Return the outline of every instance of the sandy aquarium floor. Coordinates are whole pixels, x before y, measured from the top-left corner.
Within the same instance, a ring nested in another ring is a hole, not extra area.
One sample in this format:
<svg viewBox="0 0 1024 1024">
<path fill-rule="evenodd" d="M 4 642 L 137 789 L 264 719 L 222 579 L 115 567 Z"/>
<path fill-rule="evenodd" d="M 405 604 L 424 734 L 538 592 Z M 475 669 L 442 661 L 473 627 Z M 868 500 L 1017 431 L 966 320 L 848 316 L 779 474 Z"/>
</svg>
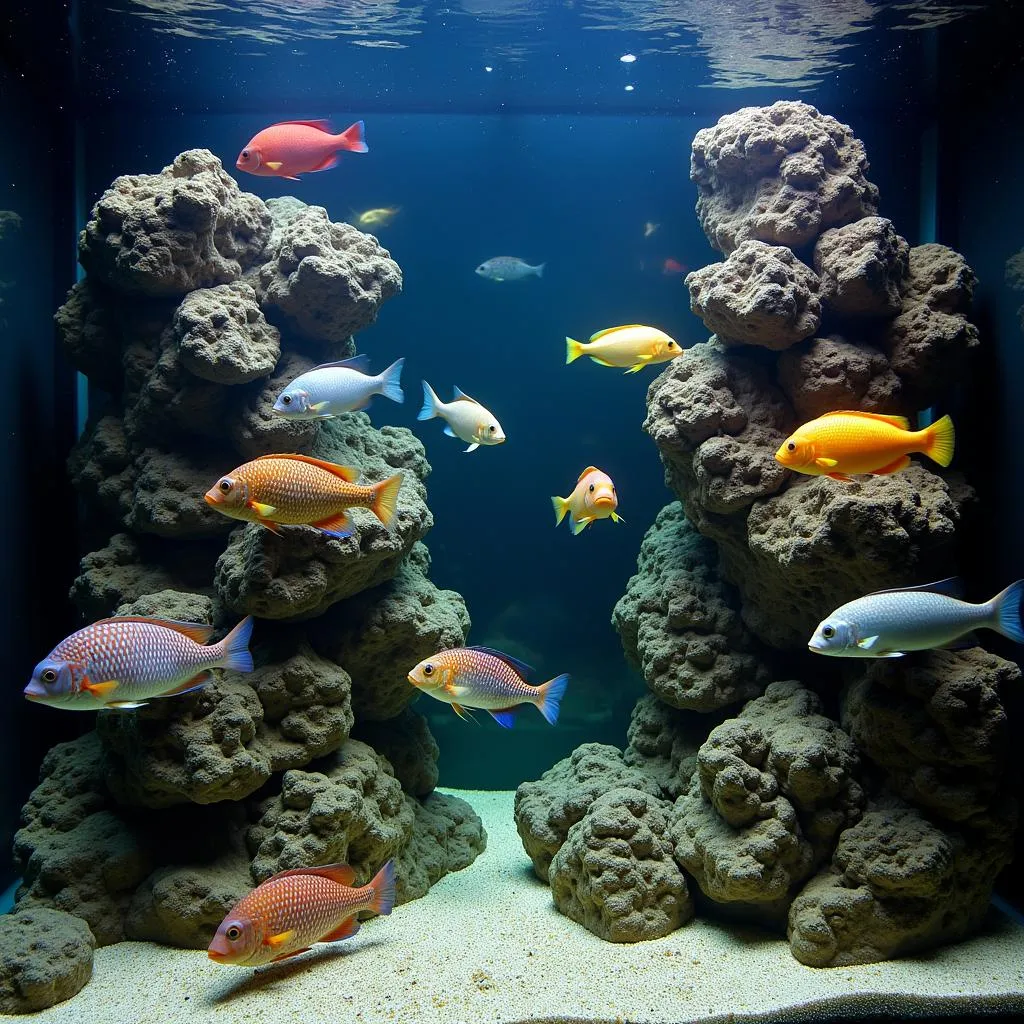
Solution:
<svg viewBox="0 0 1024 1024">
<path fill-rule="evenodd" d="M 508 1022 L 626 1022 L 630 1024 L 681 1024 L 692 1021 L 747 1020 L 811 1021 L 825 1016 L 946 1014 L 956 1012 L 1024 1012 L 1024 929 L 999 914 L 987 935 L 925 957 L 864 967 L 816 970 L 798 964 L 783 941 L 695 922 L 660 940 L 632 945 L 606 944 L 555 911 L 547 888 L 535 880 L 514 828 L 511 792 L 455 791 L 481 813 L 489 835 L 488 851 L 468 869 L 444 878 L 426 897 L 366 924 L 351 941 L 320 947 L 301 958 L 255 970 L 216 965 L 201 951 L 174 950 L 145 943 L 124 943 L 97 950 L 93 980 L 76 998 L 34 1016 L 48 1024 L 196 1024 L 237 1022 L 279 1024 L 345 1021 L 411 1024 L 504 1024 Z"/>
</svg>

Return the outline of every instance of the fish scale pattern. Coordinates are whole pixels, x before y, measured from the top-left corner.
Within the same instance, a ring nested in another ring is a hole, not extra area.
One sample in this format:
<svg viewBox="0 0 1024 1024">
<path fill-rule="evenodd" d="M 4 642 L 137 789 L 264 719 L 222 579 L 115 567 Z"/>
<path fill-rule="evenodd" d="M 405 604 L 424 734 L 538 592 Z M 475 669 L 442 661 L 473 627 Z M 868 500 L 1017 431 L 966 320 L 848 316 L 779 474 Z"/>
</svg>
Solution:
<svg viewBox="0 0 1024 1024">
<path fill-rule="evenodd" d="M 479 651 L 463 649 L 448 652 L 450 663 L 454 668 L 454 677 L 457 685 L 470 687 L 475 698 L 498 698 L 493 707 L 502 707 L 511 702 L 510 697 L 522 700 L 534 700 L 537 696 L 536 687 L 529 685 L 513 667 L 499 658 Z"/>
<path fill-rule="evenodd" d="M 291 459 L 269 459 L 256 460 L 241 467 L 235 474 L 236 478 L 247 482 L 252 500 L 275 506 L 274 521 L 288 524 L 301 524 L 323 520 L 347 507 L 367 507 L 373 502 L 373 493 L 371 488 L 350 483 L 335 474 L 312 464 Z"/>
</svg>

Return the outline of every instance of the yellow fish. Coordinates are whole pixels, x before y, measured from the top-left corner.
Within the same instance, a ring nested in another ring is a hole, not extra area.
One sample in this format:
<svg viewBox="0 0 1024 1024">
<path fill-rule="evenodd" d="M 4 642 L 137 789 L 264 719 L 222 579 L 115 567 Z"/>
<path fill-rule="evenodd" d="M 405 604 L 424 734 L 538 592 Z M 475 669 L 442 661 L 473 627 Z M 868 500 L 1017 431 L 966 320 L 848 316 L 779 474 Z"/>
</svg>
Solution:
<svg viewBox="0 0 1024 1024">
<path fill-rule="evenodd" d="M 588 466 L 579 476 L 576 486 L 570 496 L 566 498 L 555 496 L 551 498 L 558 526 L 568 512 L 570 519 L 570 524 L 573 534 L 577 535 L 593 522 L 599 519 L 610 518 L 616 523 L 624 521 L 617 513 L 617 496 L 614 484 L 609 476 L 594 466 Z"/>
<path fill-rule="evenodd" d="M 402 209 L 397 207 L 372 208 L 362 212 L 352 211 L 356 224 L 360 227 L 387 227 Z"/>
<path fill-rule="evenodd" d="M 585 343 L 566 337 L 567 354 L 566 359 L 567 365 L 584 354 L 600 365 L 618 367 L 627 367 L 626 373 L 635 373 L 649 365 L 668 361 L 680 355 L 683 351 L 677 342 L 659 329 L 647 326 L 634 324 L 606 329 L 595 334 Z"/>
</svg>

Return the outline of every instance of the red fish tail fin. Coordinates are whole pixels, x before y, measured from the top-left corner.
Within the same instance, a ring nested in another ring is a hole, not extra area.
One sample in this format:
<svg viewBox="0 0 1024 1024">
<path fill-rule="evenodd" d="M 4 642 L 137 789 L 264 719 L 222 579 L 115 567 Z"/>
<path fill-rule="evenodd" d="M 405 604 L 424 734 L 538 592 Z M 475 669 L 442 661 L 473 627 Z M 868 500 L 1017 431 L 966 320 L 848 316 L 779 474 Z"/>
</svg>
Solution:
<svg viewBox="0 0 1024 1024">
<path fill-rule="evenodd" d="M 538 687 L 538 696 L 536 702 L 538 708 L 548 723 L 552 725 L 556 724 L 560 708 L 560 703 L 563 697 L 570 678 L 568 674 L 563 673 Z"/>
<path fill-rule="evenodd" d="M 336 137 L 340 149 L 358 153 L 367 153 L 368 149 L 364 135 L 365 123 L 361 120 L 353 124 Z"/>
<path fill-rule="evenodd" d="M 388 860 L 379 871 L 370 883 L 374 895 L 369 909 L 380 915 L 389 915 L 396 900 L 396 889 L 395 866 L 393 860 Z"/>
<path fill-rule="evenodd" d="M 925 446 L 922 452 L 943 467 L 949 466 L 953 458 L 955 439 L 955 432 L 952 420 L 949 415 L 945 415 L 925 430 Z"/>
<path fill-rule="evenodd" d="M 397 500 L 403 477 L 401 472 L 372 486 L 374 493 L 374 500 L 370 507 L 372 512 L 378 517 L 385 527 L 389 527 L 397 508 Z"/>
<path fill-rule="evenodd" d="M 248 647 L 253 627 L 253 616 L 246 616 L 217 645 L 221 651 L 221 657 L 218 663 L 218 667 L 240 672 L 253 672 L 253 659 Z"/>
</svg>

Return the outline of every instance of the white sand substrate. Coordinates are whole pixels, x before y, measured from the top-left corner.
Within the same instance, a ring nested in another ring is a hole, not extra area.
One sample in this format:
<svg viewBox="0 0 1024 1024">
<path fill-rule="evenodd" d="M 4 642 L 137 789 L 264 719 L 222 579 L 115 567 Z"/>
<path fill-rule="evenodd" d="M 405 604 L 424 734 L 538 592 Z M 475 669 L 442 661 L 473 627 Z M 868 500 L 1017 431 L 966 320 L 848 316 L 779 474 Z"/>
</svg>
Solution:
<svg viewBox="0 0 1024 1024">
<path fill-rule="evenodd" d="M 93 980 L 75 998 L 32 1017 L 50 1024 L 327 1024 L 333 1022 L 424 1024 L 511 1024 L 515 1022 L 610 1022 L 636 1024 L 762 1020 L 807 1021 L 846 1016 L 1024 1012 L 1024 929 L 998 913 L 987 934 L 922 957 L 853 968 L 811 969 L 796 962 L 785 942 L 751 930 L 728 929 L 697 920 L 660 940 L 630 945 L 605 943 L 555 910 L 548 888 L 535 879 L 514 827 L 512 792 L 449 791 L 469 801 L 483 819 L 489 836 L 486 853 L 466 870 L 446 876 L 424 898 L 395 909 L 391 916 L 368 921 L 353 939 L 317 947 L 305 956 L 256 970 L 213 964 L 203 951 L 175 950 L 148 943 L 128 942 L 96 950 Z"/>
</svg>

